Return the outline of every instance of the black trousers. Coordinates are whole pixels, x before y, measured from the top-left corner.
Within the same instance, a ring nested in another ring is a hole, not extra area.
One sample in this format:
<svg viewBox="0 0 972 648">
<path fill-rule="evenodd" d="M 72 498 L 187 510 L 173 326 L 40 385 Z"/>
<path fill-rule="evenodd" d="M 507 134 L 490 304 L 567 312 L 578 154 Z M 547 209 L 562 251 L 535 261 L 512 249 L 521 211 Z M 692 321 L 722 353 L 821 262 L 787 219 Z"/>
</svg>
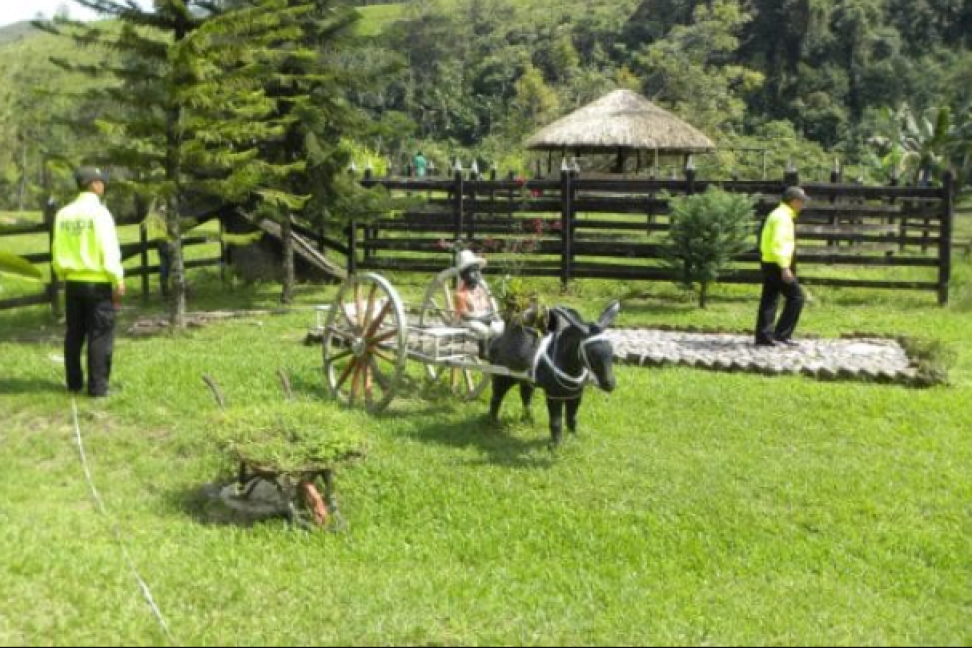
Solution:
<svg viewBox="0 0 972 648">
<path fill-rule="evenodd" d="M 82 367 L 82 351 L 87 343 L 88 394 L 95 397 L 107 395 L 111 370 L 114 344 L 115 312 L 110 284 L 73 282 L 68 281 L 66 291 L 66 306 L 67 330 L 64 347 L 67 383 L 68 389 L 73 392 L 82 392 L 85 385 L 85 376 Z"/>
<path fill-rule="evenodd" d="M 763 289 L 756 330 L 756 343 L 791 340 L 799 323 L 805 303 L 805 294 L 798 281 L 787 283 L 783 281 L 781 268 L 775 264 L 763 264 L 762 269 L 764 278 Z M 785 297 L 786 303 L 778 324 L 776 320 L 781 295 Z"/>
</svg>

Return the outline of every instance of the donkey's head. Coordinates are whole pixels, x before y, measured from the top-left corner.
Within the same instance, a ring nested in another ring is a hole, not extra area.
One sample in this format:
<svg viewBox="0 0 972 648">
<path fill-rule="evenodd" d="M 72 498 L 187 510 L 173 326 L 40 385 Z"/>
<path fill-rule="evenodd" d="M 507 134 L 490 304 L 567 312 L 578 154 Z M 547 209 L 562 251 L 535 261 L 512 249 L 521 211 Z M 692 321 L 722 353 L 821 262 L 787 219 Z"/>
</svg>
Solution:
<svg viewBox="0 0 972 648">
<path fill-rule="evenodd" d="M 560 307 L 552 309 L 550 313 L 550 329 L 559 335 L 562 341 L 555 360 L 559 365 L 569 370 L 573 369 L 588 370 L 596 379 L 598 387 L 609 393 L 615 391 L 617 384 L 613 370 L 614 349 L 612 344 L 604 334 L 614 324 L 621 311 L 621 302 L 615 302 L 607 308 L 596 323 L 586 323 L 578 312 L 572 309 Z"/>
</svg>

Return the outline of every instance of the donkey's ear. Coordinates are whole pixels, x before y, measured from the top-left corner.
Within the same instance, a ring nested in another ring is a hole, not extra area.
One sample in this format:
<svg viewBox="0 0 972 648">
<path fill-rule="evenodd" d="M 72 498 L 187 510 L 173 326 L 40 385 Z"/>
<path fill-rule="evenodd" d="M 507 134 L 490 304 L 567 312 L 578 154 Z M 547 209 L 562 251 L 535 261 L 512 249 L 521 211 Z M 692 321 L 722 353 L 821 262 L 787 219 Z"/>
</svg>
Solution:
<svg viewBox="0 0 972 648">
<path fill-rule="evenodd" d="M 548 326 L 548 330 L 555 332 L 560 332 L 571 327 L 577 327 L 586 331 L 587 327 L 577 312 L 563 307 L 555 307 L 549 311 Z"/>
<path fill-rule="evenodd" d="M 598 322 L 598 326 L 604 331 L 614 325 L 621 312 L 622 305 L 620 301 L 616 301 L 609 306 L 602 314 Z"/>
</svg>

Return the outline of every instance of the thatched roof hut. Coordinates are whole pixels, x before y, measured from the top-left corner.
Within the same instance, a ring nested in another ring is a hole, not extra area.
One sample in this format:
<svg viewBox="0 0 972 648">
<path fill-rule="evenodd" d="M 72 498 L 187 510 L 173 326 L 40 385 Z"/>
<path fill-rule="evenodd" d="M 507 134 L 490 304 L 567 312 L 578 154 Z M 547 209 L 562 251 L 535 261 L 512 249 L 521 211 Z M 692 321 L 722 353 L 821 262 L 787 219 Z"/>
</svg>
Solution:
<svg viewBox="0 0 972 648">
<path fill-rule="evenodd" d="M 686 155 L 709 152 L 715 149 L 715 143 L 699 130 L 638 94 L 628 90 L 617 90 L 561 119 L 543 129 L 527 140 L 526 147 L 531 150 L 569 153 L 616 153 L 622 162 L 627 154 L 644 151 L 656 155 Z"/>
</svg>

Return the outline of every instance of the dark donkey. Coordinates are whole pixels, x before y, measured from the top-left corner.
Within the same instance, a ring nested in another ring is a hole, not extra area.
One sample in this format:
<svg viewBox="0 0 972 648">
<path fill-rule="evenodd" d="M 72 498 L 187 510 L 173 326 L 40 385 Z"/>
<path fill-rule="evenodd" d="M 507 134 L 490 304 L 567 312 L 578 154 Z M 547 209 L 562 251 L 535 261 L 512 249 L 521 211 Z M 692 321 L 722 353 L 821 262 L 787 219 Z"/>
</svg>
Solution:
<svg viewBox="0 0 972 648">
<path fill-rule="evenodd" d="M 531 407 L 536 387 L 545 391 L 550 418 L 552 445 L 558 445 L 562 442 L 565 409 L 568 429 L 576 434 L 578 426 L 578 414 L 586 387 L 592 377 L 599 388 L 609 393 L 615 391 L 616 383 L 613 371 L 614 348 L 604 332 L 612 326 L 620 313 L 620 303 L 613 303 L 602 315 L 598 323 L 586 323 L 576 311 L 561 306 L 550 311 L 547 329 L 551 333 L 542 339 L 538 333 L 529 333 L 529 343 L 522 340 L 527 329 L 514 326 L 491 344 L 490 359 L 492 363 L 527 372 L 528 380 L 503 376 L 494 376 L 490 418 L 497 423 L 504 398 L 519 383 L 525 419 L 532 420 Z"/>
</svg>

